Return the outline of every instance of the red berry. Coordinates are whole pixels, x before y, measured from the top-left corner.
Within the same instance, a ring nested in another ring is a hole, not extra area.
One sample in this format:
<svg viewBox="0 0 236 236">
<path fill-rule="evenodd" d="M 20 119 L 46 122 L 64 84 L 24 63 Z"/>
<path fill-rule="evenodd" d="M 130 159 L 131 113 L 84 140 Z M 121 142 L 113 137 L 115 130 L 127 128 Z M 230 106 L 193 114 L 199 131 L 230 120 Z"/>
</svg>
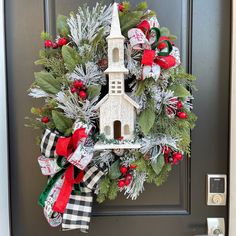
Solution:
<svg viewBox="0 0 236 236">
<path fill-rule="evenodd" d="M 87 98 L 87 95 L 85 91 L 82 90 L 78 92 L 80 93 L 78 94 L 80 98 L 84 100 L 85 99 Z"/>
<path fill-rule="evenodd" d="M 76 88 L 80 88 L 83 87 L 84 84 L 83 83 L 81 80 L 76 80 L 73 82 L 73 86 Z"/>
<path fill-rule="evenodd" d="M 52 41 L 50 40 L 46 40 L 45 39 L 44 44 L 46 48 L 50 48 L 52 45 Z"/>
<path fill-rule="evenodd" d="M 181 101 L 178 101 L 177 104 L 177 109 L 182 109 L 183 107 L 183 105 Z"/>
<path fill-rule="evenodd" d="M 125 178 L 125 180 L 130 181 L 131 181 L 133 177 L 132 176 L 131 174 L 127 174 Z"/>
<path fill-rule="evenodd" d="M 74 87 L 73 87 L 70 89 L 72 94 L 73 93 L 74 93 L 78 90 Z"/>
<path fill-rule="evenodd" d="M 125 186 L 128 186 L 130 184 L 130 180 L 125 179 L 124 184 L 125 182 Z"/>
<path fill-rule="evenodd" d="M 58 48 L 58 44 L 55 42 L 52 43 L 52 48 L 54 49 Z"/>
<path fill-rule="evenodd" d="M 121 136 L 116 138 L 118 141 L 122 141 L 124 138 L 125 137 Z"/>
<path fill-rule="evenodd" d="M 58 41 L 58 46 L 61 47 L 62 47 L 62 46 L 67 44 L 67 39 L 65 38 L 59 38 Z"/>
<path fill-rule="evenodd" d="M 169 154 L 171 150 L 168 146 L 164 146 L 163 149 L 163 153 L 165 154 Z"/>
<path fill-rule="evenodd" d="M 130 169 L 136 169 L 137 167 L 137 165 L 135 164 L 130 164 Z"/>
<path fill-rule="evenodd" d="M 177 115 L 180 119 L 187 119 L 187 114 L 184 112 L 178 112 Z"/>
<path fill-rule="evenodd" d="M 123 166 L 120 167 L 120 171 L 122 174 L 126 174 L 128 170 L 127 167 Z"/>
<path fill-rule="evenodd" d="M 125 7 L 124 7 L 123 3 L 119 3 L 118 6 L 118 10 L 122 12 L 123 11 Z"/>
<path fill-rule="evenodd" d="M 173 154 L 174 161 L 175 159 L 178 160 L 182 160 L 183 156 L 182 153 L 178 152 L 177 152 Z"/>
<path fill-rule="evenodd" d="M 46 123 L 50 122 L 49 121 L 49 118 L 46 116 L 41 118 L 41 122 Z"/>
<path fill-rule="evenodd" d="M 119 180 L 118 182 L 118 186 L 121 188 L 125 186 L 125 181 L 123 180 Z"/>
</svg>

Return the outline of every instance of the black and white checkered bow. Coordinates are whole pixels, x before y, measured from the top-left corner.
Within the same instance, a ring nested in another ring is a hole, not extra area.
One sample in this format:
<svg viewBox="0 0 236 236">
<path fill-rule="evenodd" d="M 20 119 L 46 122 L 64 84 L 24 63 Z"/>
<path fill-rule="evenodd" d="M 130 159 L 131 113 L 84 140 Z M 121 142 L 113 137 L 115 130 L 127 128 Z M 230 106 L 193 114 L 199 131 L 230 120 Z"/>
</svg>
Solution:
<svg viewBox="0 0 236 236">
<path fill-rule="evenodd" d="M 85 174 L 83 178 L 83 180 L 80 185 L 80 193 L 75 192 L 77 191 L 72 191 L 72 192 L 64 213 L 63 216 L 62 226 L 62 230 L 65 230 L 80 229 L 81 232 L 88 232 L 91 215 L 94 191 L 97 187 L 99 182 L 104 175 L 105 174 L 102 170 L 95 166 L 90 166 L 92 167 L 89 167 L 85 170 Z"/>
</svg>

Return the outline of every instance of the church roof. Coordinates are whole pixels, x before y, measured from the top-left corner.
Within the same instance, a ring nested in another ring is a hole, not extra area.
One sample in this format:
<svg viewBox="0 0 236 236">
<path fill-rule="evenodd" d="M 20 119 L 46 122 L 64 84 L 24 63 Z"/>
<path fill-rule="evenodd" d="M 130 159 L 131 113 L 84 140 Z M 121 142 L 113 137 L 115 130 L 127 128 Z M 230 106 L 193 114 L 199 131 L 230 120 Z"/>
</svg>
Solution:
<svg viewBox="0 0 236 236">
<path fill-rule="evenodd" d="M 125 94 L 120 95 L 131 104 L 137 109 L 139 109 L 139 105 L 131 98 L 127 95 Z M 100 100 L 96 105 L 95 108 L 96 110 L 100 108 L 103 103 L 108 100 L 109 96 L 109 94 L 108 94 Z M 117 95 L 110 95 L 113 96 L 119 96 Z"/>
</svg>

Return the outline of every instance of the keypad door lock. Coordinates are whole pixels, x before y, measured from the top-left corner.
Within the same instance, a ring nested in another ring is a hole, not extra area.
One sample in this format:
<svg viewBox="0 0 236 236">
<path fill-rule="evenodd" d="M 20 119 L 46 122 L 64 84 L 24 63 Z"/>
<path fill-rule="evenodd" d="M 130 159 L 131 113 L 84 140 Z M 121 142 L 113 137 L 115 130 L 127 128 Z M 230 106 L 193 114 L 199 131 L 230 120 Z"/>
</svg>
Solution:
<svg viewBox="0 0 236 236">
<path fill-rule="evenodd" d="M 226 197 L 227 185 L 227 176 L 224 174 L 208 174 L 207 177 L 207 192 L 206 197 L 207 205 L 212 206 L 224 206 L 226 205 L 226 201 L 227 195 Z"/>
</svg>

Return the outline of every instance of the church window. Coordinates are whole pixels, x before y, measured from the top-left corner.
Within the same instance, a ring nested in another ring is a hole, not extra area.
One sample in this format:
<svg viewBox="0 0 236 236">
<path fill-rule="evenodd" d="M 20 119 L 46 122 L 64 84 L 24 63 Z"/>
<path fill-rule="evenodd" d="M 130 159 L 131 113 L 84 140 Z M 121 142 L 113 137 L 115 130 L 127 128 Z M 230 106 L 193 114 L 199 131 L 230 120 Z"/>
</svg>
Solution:
<svg viewBox="0 0 236 236">
<path fill-rule="evenodd" d="M 114 63 L 120 62 L 119 61 L 119 49 L 118 48 L 114 48 L 112 52 L 112 59 Z"/>
<path fill-rule="evenodd" d="M 125 135 L 129 135 L 130 134 L 129 125 L 127 123 L 124 127 L 124 133 Z"/>
<path fill-rule="evenodd" d="M 111 131 L 110 126 L 105 126 L 104 129 L 104 134 L 106 135 L 110 135 L 111 133 Z"/>
</svg>

